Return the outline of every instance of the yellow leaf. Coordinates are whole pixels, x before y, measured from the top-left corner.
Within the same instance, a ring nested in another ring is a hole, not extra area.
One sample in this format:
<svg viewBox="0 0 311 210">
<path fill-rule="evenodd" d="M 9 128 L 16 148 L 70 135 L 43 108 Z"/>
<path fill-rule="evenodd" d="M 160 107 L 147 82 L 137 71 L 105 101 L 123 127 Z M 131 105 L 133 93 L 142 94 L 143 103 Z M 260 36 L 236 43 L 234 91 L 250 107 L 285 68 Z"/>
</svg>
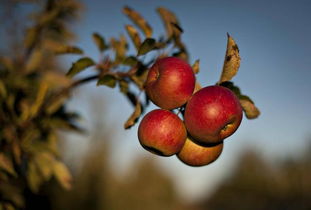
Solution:
<svg viewBox="0 0 311 210">
<path fill-rule="evenodd" d="M 196 60 L 194 64 L 192 66 L 193 71 L 195 74 L 199 73 L 200 67 L 200 60 L 198 60 L 200 59 Z"/>
<path fill-rule="evenodd" d="M 64 163 L 57 161 L 53 164 L 54 171 L 53 169 L 54 173 L 54 174 L 56 178 L 63 188 L 68 190 L 71 189 L 72 185 L 72 178 L 71 174 L 68 169 Z"/>
<path fill-rule="evenodd" d="M 247 98 L 240 98 L 240 103 L 243 109 L 245 114 L 248 119 L 254 119 L 256 118 L 260 115 L 260 111 L 259 110 L 252 101 Z"/>
<path fill-rule="evenodd" d="M 5 154 L 1 153 L 0 154 L 0 169 L 1 169 L 14 176 L 17 176 L 17 174 L 13 166 L 12 160 L 8 158 Z"/>
<path fill-rule="evenodd" d="M 228 34 L 227 48 L 225 58 L 222 72 L 219 83 L 225 82 L 231 80 L 236 74 L 237 73 L 240 66 L 240 61 L 241 59 L 239 54 L 239 50 L 237 45 L 231 36 Z"/>
<path fill-rule="evenodd" d="M 138 50 L 141 44 L 141 40 L 139 35 L 137 31 L 134 27 L 130 25 L 126 25 L 125 27 L 126 27 L 127 32 L 129 35 L 134 44 L 134 45 L 136 48 Z"/>
<path fill-rule="evenodd" d="M 152 35 L 152 29 L 145 19 L 137 12 L 134 10 L 128 7 L 124 7 L 123 12 L 140 28 L 147 38 L 150 38 Z"/>
<path fill-rule="evenodd" d="M 139 101 L 137 101 L 136 104 L 134 112 L 132 114 L 125 123 L 124 126 L 125 129 L 128 129 L 132 127 L 137 121 L 140 116 L 142 111 L 141 107 L 141 103 L 140 105 Z"/>
</svg>

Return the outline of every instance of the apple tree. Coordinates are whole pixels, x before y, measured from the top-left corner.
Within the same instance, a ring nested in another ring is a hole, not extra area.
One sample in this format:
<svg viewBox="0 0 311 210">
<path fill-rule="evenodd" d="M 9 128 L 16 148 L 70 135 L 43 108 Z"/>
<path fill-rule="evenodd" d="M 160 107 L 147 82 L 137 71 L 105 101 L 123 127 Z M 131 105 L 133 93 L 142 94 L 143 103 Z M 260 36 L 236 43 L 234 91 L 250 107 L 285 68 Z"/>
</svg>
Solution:
<svg viewBox="0 0 311 210">
<path fill-rule="evenodd" d="M 159 7 L 156 11 L 161 19 L 167 33 L 156 38 L 153 34 L 153 29 L 146 19 L 136 11 L 127 6 L 121 10 L 129 19 L 129 23 L 122 29 L 124 33 L 118 37 L 107 38 L 95 31 L 90 38 L 97 47 L 100 58 L 96 59 L 85 56 L 83 49 L 76 46 L 71 45 L 69 41 L 72 34 L 68 28 L 68 24 L 79 12 L 80 5 L 75 0 L 47 0 L 40 3 L 41 10 L 32 15 L 33 18 L 22 38 L 21 48 L 16 54 L 0 56 L 0 201 L 0 209 L 19 209 L 24 207 L 24 195 L 26 191 L 39 192 L 42 185 L 52 179 L 56 179 L 63 188 L 70 189 L 72 185 L 72 177 L 67 167 L 62 161 L 58 145 L 61 140 L 58 135 L 58 130 L 81 131 L 77 123 L 78 115 L 69 111 L 66 107 L 70 94 L 76 87 L 88 82 L 95 81 L 97 86 L 105 86 L 116 89 L 120 94 L 124 95 L 133 106 L 133 111 L 124 122 L 124 129 L 129 129 L 139 121 L 150 102 L 159 106 L 159 110 L 155 112 L 155 122 L 151 128 L 148 122 L 139 126 L 140 134 L 139 139 L 143 147 L 152 152 L 158 154 L 177 155 L 179 159 L 189 165 L 196 166 L 206 165 L 216 160 L 222 151 L 223 141 L 228 135 L 217 139 L 217 145 L 203 144 L 196 135 L 196 131 L 190 131 L 187 124 L 196 127 L 196 122 L 187 122 L 187 113 L 196 110 L 187 110 L 188 102 L 194 98 L 200 91 L 204 90 L 195 78 L 199 71 L 199 59 L 190 64 L 189 53 L 182 39 L 183 30 L 175 14 L 166 8 Z M 259 116 L 259 111 L 252 100 L 241 91 L 232 81 L 240 66 L 240 58 L 238 46 L 229 34 L 224 62 L 219 81 L 216 81 L 214 87 L 223 89 L 230 93 L 236 105 L 241 108 L 248 119 L 253 119 Z M 62 73 L 61 68 L 56 64 L 57 58 L 61 54 L 75 54 L 80 56 L 71 66 L 66 73 Z M 160 70 L 154 72 L 156 81 L 164 80 L 157 86 L 149 83 L 152 73 L 151 69 L 167 58 L 175 61 L 171 63 L 165 63 L 163 72 L 168 72 L 167 80 Z M 172 106 L 160 105 L 164 102 L 168 102 L 167 98 L 175 98 L 183 92 L 179 88 L 189 85 L 186 96 L 180 97 L 182 102 Z M 164 122 L 157 114 L 160 113 L 170 116 L 180 126 L 162 126 L 163 122 L 169 125 L 171 121 Z M 149 131 L 142 127 L 158 130 L 153 135 L 158 136 L 165 135 L 164 142 L 158 142 L 154 136 L 148 136 Z M 234 121 L 230 114 L 229 121 L 221 125 L 220 132 L 229 130 Z M 82 71 L 95 71 L 93 75 L 75 79 Z M 172 151 L 168 144 L 174 137 L 179 145 Z M 193 103 L 194 109 L 200 105 Z M 154 129 L 157 124 L 162 129 Z M 156 96 L 153 92 L 157 92 L 161 96 Z M 173 73 L 178 68 L 179 73 Z M 220 105 L 217 109 L 224 109 Z M 146 122 L 145 117 L 141 122 Z M 208 117 L 206 119 L 216 120 Z M 230 134 L 236 130 L 238 126 Z"/>
</svg>

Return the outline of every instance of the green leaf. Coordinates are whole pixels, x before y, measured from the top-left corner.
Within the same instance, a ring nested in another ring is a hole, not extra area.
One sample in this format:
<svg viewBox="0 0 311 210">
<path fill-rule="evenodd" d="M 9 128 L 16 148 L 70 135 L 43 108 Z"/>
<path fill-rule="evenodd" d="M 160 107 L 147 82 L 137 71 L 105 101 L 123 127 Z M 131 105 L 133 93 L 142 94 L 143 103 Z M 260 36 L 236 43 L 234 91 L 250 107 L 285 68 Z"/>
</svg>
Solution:
<svg viewBox="0 0 311 210">
<path fill-rule="evenodd" d="M 108 86 L 109 87 L 113 88 L 115 87 L 117 82 L 117 78 L 113 75 L 109 74 L 107 74 L 105 75 L 98 80 L 97 85 L 97 86 L 104 85 Z"/>
<path fill-rule="evenodd" d="M 140 55 L 144 55 L 146 54 L 154 49 L 155 49 L 156 44 L 156 40 L 151 38 L 148 38 L 144 40 L 144 41 L 139 48 L 138 53 L 137 55 L 140 56 Z"/>
<path fill-rule="evenodd" d="M 137 65 L 138 61 L 139 62 L 137 58 L 133 56 L 128 56 L 130 57 L 125 58 L 123 62 L 121 63 L 124 65 L 130 66 L 134 66 Z"/>
<path fill-rule="evenodd" d="M 239 53 L 239 49 L 237 45 L 233 39 L 229 34 L 227 34 L 228 38 L 227 44 L 227 48 L 225 58 L 222 73 L 219 82 L 220 83 L 231 80 L 236 74 L 237 73 L 240 66 L 240 61 L 241 59 Z"/>
<path fill-rule="evenodd" d="M 237 86 L 236 87 L 232 81 L 228 81 L 220 83 L 221 86 L 226 87 L 230 89 L 232 91 L 239 97 L 241 94 L 240 88 Z"/>
<path fill-rule="evenodd" d="M 145 19 L 137 12 L 129 7 L 124 7 L 123 10 L 124 14 L 125 14 L 140 28 L 147 38 L 153 37 L 152 36 L 152 29 Z"/>
<path fill-rule="evenodd" d="M 98 33 L 93 33 L 92 36 L 94 42 L 98 48 L 100 52 L 101 52 L 105 51 L 108 47 L 105 42 L 104 38 Z"/>
<path fill-rule="evenodd" d="M 8 158 L 4 153 L 0 153 L 0 169 L 5 171 L 10 174 L 14 176 L 17 176 L 17 174 L 15 170 L 11 159 Z"/>
<path fill-rule="evenodd" d="M 71 174 L 66 165 L 64 165 L 64 163 L 57 161 L 55 161 L 53 165 L 53 171 L 56 178 L 63 188 L 68 190 L 71 189 L 72 185 L 72 178 Z"/>
<path fill-rule="evenodd" d="M 142 111 L 142 106 L 138 100 L 137 99 L 135 109 L 134 111 L 125 123 L 124 126 L 125 129 L 128 129 L 132 127 L 138 120 L 141 115 Z"/>
<path fill-rule="evenodd" d="M 141 44 L 141 40 L 139 34 L 136 29 L 133 26 L 129 25 L 124 26 L 126 27 L 127 32 L 129 35 L 134 44 L 134 45 L 136 48 L 138 50 Z"/>
<path fill-rule="evenodd" d="M 247 96 L 243 95 L 242 94 L 239 98 L 241 105 L 245 114 L 248 119 L 253 119 L 257 118 L 260 114 L 260 113 L 259 109 L 255 106 L 254 102 Z"/>
<path fill-rule="evenodd" d="M 72 77 L 79 73 L 80 72 L 91 66 L 95 65 L 94 61 L 91 58 L 87 57 L 82 57 L 84 58 L 80 58 L 79 60 L 72 64 L 72 66 L 69 71 L 68 71 L 66 75 L 70 77 Z"/>
<path fill-rule="evenodd" d="M 193 71 L 195 74 L 199 73 L 200 65 L 200 60 L 198 60 L 200 59 L 196 60 L 194 64 L 192 66 Z"/>
</svg>

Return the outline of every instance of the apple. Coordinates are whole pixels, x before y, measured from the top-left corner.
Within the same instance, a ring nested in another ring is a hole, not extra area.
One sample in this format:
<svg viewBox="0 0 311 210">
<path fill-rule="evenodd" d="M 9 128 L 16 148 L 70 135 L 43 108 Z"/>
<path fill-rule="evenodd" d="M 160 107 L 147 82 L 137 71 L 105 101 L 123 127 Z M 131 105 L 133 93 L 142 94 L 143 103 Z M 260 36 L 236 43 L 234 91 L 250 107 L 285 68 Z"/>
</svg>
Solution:
<svg viewBox="0 0 311 210">
<path fill-rule="evenodd" d="M 207 145 L 210 144 L 215 144 L 219 143 L 232 134 L 236 131 L 240 124 L 243 116 L 242 112 L 242 108 L 240 104 L 239 100 L 235 94 L 229 89 L 218 85 L 210 86 L 201 89 L 194 94 L 188 102 L 185 109 L 184 120 L 186 128 L 190 135 L 196 142 Z"/>
<path fill-rule="evenodd" d="M 186 62 L 176 57 L 166 57 L 157 60 L 152 66 L 149 70 L 145 84 L 145 89 L 148 96 L 153 103 L 163 109 L 170 110 L 181 106 L 185 104 L 191 96 L 194 90 L 195 84 L 195 76 L 193 71 L 190 65 Z"/>
<path fill-rule="evenodd" d="M 141 145 L 147 150 L 155 154 L 163 156 L 170 156 L 179 152 L 184 144 L 187 137 L 187 132 L 183 122 L 177 115 L 167 110 L 161 109 L 156 109 L 146 114 L 143 118 L 139 125 L 138 130 L 138 138 Z"/>
<path fill-rule="evenodd" d="M 202 166 L 207 165 L 213 162 L 219 157 L 222 152 L 223 148 L 223 143 L 218 144 L 214 146 L 203 146 L 198 144 L 194 142 L 189 138 L 188 137 L 184 145 L 181 150 L 177 155 L 178 159 L 182 161 L 184 163 L 190 166 Z"/>
</svg>

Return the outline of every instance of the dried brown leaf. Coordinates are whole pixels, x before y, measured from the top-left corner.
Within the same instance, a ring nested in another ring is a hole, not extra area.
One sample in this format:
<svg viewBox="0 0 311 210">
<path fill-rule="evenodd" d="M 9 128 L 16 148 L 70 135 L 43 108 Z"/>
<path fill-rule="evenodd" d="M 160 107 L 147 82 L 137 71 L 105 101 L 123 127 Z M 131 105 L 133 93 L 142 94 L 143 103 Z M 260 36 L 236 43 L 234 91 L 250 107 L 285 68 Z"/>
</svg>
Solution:
<svg viewBox="0 0 311 210">
<path fill-rule="evenodd" d="M 240 66 L 240 61 L 241 59 L 239 53 L 239 49 L 237 45 L 231 36 L 228 34 L 227 48 L 225 58 L 222 72 L 219 83 L 225 82 L 231 80 L 236 74 L 237 73 Z"/>
</svg>

